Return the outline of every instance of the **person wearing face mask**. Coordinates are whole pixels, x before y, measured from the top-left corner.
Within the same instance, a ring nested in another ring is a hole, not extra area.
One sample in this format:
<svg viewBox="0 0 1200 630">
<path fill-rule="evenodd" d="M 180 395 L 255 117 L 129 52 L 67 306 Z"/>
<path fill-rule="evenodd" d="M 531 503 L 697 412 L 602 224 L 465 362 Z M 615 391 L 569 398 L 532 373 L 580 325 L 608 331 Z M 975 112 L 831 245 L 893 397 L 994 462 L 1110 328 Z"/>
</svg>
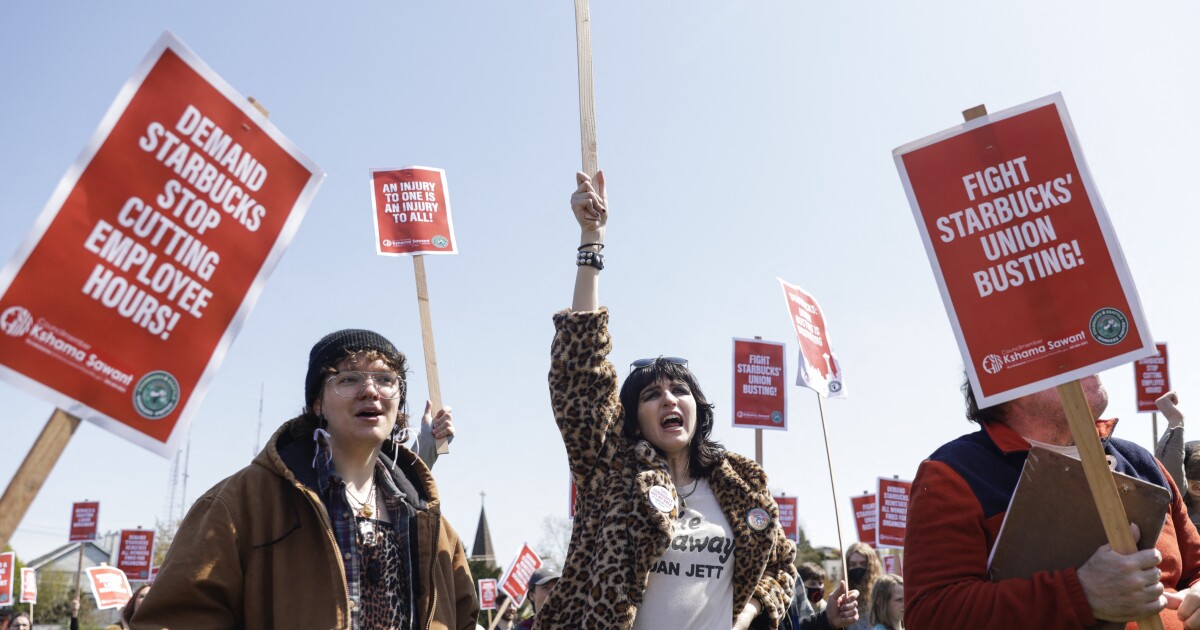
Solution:
<svg viewBox="0 0 1200 630">
<path fill-rule="evenodd" d="M 180 526 L 153 586 L 132 619 L 134 630 L 201 628 L 294 628 L 474 630 L 478 614 L 475 586 L 460 538 L 442 514 L 437 487 L 427 466 L 404 445 L 407 425 L 407 359 L 384 337 L 370 330 L 348 329 L 327 334 L 311 348 L 304 386 L 304 411 L 283 424 L 250 465 L 219 483 L 197 500 Z"/>
<path fill-rule="evenodd" d="M 579 172 L 570 206 L 580 229 L 573 308 L 556 314 L 549 381 L 552 405 L 578 492 L 570 550 L 559 581 L 537 613 L 534 629 L 578 628 L 727 630 L 778 626 L 785 618 L 795 585 L 794 544 L 784 535 L 765 474 L 754 461 L 727 451 L 711 439 L 715 413 L 683 358 L 661 357 L 635 361 L 619 391 L 616 368 L 606 359 L 612 345 L 608 330 L 608 311 L 599 307 L 598 282 L 609 210 L 601 172 L 593 179 Z M 834 607 L 838 618 L 857 619 L 857 605 L 847 596 Z"/>
<path fill-rule="evenodd" d="M 848 583 L 850 588 L 858 591 L 858 602 L 860 609 L 865 613 L 871 605 L 872 589 L 876 581 L 883 573 L 882 563 L 874 549 L 865 543 L 858 542 L 848 546 L 846 553 L 846 565 L 848 573 Z M 871 630 L 875 627 L 866 614 L 862 614 L 857 622 L 850 626 L 850 630 Z"/>
</svg>

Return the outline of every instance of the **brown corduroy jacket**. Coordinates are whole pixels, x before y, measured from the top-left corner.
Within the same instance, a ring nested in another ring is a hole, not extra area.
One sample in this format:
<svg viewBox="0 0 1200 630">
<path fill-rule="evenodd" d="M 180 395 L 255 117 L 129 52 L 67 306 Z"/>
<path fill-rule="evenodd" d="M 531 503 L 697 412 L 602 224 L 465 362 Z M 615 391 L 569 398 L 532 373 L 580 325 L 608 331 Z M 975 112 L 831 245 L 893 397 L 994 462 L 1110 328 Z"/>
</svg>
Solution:
<svg viewBox="0 0 1200 630">
<path fill-rule="evenodd" d="M 210 628 L 285 628 L 340 629 L 350 628 L 350 604 L 344 568 L 326 510 L 315 490 L 315 475 L 305 457 L 311 460 L 312 447 L 292 438 L 291 421 L 285 423 L 250 465 L 214 486 L 195 503 L 181 524 L 151 590 L 134 618 L 134 630 Z M 410 531 L 417 539 L 417 591 L 415 630 L 475 629 L 478 610 L 474 584 L 460 539 L 440 513 L 440 501 L 429 469 L 411 452 L 400 447 L 395 475 L 405 475 L 422 499 Z"/>
</svg>

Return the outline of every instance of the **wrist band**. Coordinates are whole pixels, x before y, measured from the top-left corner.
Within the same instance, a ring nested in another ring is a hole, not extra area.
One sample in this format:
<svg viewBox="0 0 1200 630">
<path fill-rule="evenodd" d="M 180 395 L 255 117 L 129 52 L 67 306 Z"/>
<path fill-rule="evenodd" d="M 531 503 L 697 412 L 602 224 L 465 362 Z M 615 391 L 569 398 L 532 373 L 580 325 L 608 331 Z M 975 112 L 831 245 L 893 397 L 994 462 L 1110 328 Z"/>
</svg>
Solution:
<svg viewBox="0 0 1200 630">
<path fill-rule="evenodd" d="M 602 270 L 604 267 L 604 256 L 598 252 L 580 251 L 577 255 L 576 266 L 591 266 L 598 270 Z"/>
<path fill-rule="evenodd" d="M 590 243 L 586 243 L 581 245 L 576 250 L 582 252 L 585 248 L 594 246 L 598 248 L 597 253 L 601 250 L 603 250 L 605 245 L 601 242 L 594 242 Z"/>
</svg>

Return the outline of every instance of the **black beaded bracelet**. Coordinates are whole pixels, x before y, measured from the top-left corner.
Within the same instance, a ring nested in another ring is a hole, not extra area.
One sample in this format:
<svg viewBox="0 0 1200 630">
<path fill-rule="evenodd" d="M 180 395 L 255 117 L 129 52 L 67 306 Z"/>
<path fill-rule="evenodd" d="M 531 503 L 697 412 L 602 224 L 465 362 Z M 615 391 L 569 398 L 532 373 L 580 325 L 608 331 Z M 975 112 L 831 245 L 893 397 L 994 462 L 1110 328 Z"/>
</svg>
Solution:
<svg viewBox="0 0 1200 630">
<path fill-rule="evenodd" d="M 591 266 L 598 270 L 602 270 L 604 267 L 604 256 L 598 252 L 580 251 L 577 255 L 577 266 Z"/>
</svg>

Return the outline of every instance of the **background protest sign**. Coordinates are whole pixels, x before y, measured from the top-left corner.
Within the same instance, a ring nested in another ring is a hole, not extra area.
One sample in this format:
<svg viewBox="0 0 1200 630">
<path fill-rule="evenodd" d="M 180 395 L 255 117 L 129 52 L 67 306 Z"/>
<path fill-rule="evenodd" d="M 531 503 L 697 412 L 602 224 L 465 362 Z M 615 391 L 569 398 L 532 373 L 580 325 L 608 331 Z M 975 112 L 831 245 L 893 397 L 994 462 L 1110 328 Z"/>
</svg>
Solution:
<svg viewBox="0 0 1200 630">
<path fill-rule="evenodd" d="M 131 581 L 147 581 L 151 579 L 151 566 L 153 554 L 155 534 L 154 530 L 136 529 L 138 530 L 121 530 L 120 535 L 117 568 L 121 569 Z"/>
<path fill-rule="evenodd" d="M 324 174 L 258 111 L 169 32 L 161 37 L 119 93 L 83 152 L 64 176 L 25 241 L 0 276 L 0 376 L 47 399 L 74 416 L 87 419 L 161 455 L 170 455 L 228 348 L 303 217 Z"/>
<path fill-rule="evenodd" d="M 98 516 L 99 502 L 80 502 L 73 504 L 69 535 L 69 542 L 88 541 L 96 540 L 98 525 Z"/>
<path fill-rule="evenodd" d="M 894 157 L 962 354 L 971 385 L 981 408 L 1081 378 L 1153 353 L 1153 345 L 1132 278 L 1084 158 L 1060 93 L 994 114 L 990 114 L 893 150 Z"/>
<path fill-rule="evenodd" d="M 786 394 L 785 347 L 782 343 L 759 340 L 734 338 L 733 343 L 733 427 L 786 430 Z"/>
<path fill-rule="evenodd" d="M 845 397 L 843 376 L 836 356 L 833 352 L 827 329 L 820 306 L 811 295 L 799 287 L 777 278 L 783 290 L 789 317 L 794 326 L 800 348 L 800 358 L 796 384 L 810 388 L 827 398 Z"/>
<path fill-rule="evenodd" d="M 15 561 L 15 556 L 14 552 L 5 552 L 0 554 L 0 607 L 8 607 L 13 605 Z"/>
<path fill-rule="evenodd" d="M 798 533 L 799 531 L 797 517 L 798 501 L 798 497 L 777 496 L 773 498 L 777 504 L 779 512 L 779 521 L 786 537 L 794 541 L 798 541 Z"/>
<path fill-rule="evenodd" d="M 104 565 L 85 568 L 92 594 L 98 609 L 119 608 L 125 605 L 132 596 L 132 590 L 125 574 L 118 568 Z"/>
<path fill-rule="evenodd" d="M 911 486 L 911 481 L 880 478 L 878 484 L 876 516 L 876 548 L 903 548 L 906 526 L 908 502 Z"/>
<path fill-rule="evenodd" d="M 479 599 L 481 610 L 494 610 L 496 606 L 497 592 L 497 579 L 478 579 Z"/>
<path fill-rule="evenodd" d="M 512 599 L 512 605 L 519 607 L 523 604 L 528 593 L 528 584 L 533 573 L 544 564 L 539 556 L 525 543 L 522 548 L 515 557 L 509 567 L 502 576 L 500 583 L 500 589 Z"/>
<path fill-rule="evenodd" d="M 1168 368 L 1167 344 L 1159 342 L 1156 346 L 1156 355 L 1137 360 L 1134 364 L 1135 382 L 1137 393 L 1137 412 L 1158 412 L 1155 401 L 1170 390 L 1170 382 Z"/>
<path fill-rule="evenodd" d="M 875 494 L 865 494 L 851 498 L 852 510 L 855 521 L 858 541 L 876 547 L 876 529 L 877 523 L 876 498 Z"/>
<path fill-rule="evenodd" d="M 371 169 L 371 183 L 377 254 L 383 255 L 442 254 L 457 254 L 457 246 L 454 234 L 444 169 L 414 166 L 395 169 Z"/>
<path fill-rule="evenodd" d="M 21 570 L 21 588 L 20 603 L 28 603 L 36 605 L 37 597 L 37 592 L 36 573 L 35 569 L 24 567 Z"/>
</svg>

